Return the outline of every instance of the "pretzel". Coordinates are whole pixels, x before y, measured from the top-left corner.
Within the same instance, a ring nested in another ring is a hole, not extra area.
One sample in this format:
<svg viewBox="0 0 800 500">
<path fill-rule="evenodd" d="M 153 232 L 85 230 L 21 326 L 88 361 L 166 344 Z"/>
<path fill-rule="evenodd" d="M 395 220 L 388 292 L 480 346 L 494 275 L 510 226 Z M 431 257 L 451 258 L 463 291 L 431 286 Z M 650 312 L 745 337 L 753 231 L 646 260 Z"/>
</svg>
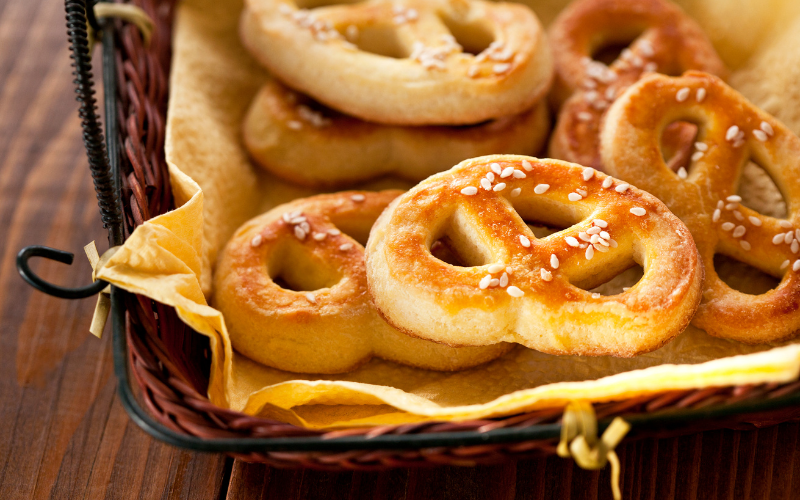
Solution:
<svg viewBox="0 0 800 500">
<path fill-rule="evenodd" d="M 468 127 L 445 127 L 441 126 L 409 127 L 378 125 L 337 113 L 293 92 L 275 81 L 270 81 L 260 91 L 254 100 L 244 122 L 244 142 L 250 154 L 257 164 L 276 175 L 292 182 L 313 187 L 341 186 L 385 175 L 393 175 L 415 182 L 447 169 L 463 159 L 495 152 L 533 154 L 541 151 L 549 131 L 547 104 L 543 101 L 524 113 Z"/>
<path fill-rule="evenodd" d="M 796 205 L 800 197 L 800 139 L 774 118 L 760 110 L 716 77 L 698 72 L 688 72 L 678 79 L 653 74 L 628 89 L 610 108 L 601 137 L 602 158 L 609 172 L 650 192 L 661 199 L 690 229 L 702 257 L 706 272 L 702 302 L 693 323 L 712 335 L 748 343 L 770 342 L 794 335 L 800 327 L 800 213 Z M 782 220 L 760 214 L 740 204 L 741 198 L 736 194 L 743 168 L 751 156 L 768 172 L 787 201 L 788 217 Z M 697 124 L 699 132 L 687 178 L 681 179 L 668 169 L 659 152 L 658 139 L 664 127 L 675 120 L 686 120 Z M 760 295 L 748 295 L 730 288 L 717 276 L 713 260 L 715 252 L 737 259 L 781 280 L 777 288 Z"/>
<path fill-rule="evenodd" d="M 403 125 L 451 125 L 472 124 L 521 112 L 530 108 L 546 94 L 552 79 L 552 57 L 542 29 L 534 13 L 525 6 L 479 0 L 405 0 L 394 2 L 376 0 L 344 5 L 328 5 L 311 9 L 299 9 L 295 0 L 246 0 L 239 32 L 245 47 L 273 73 L 288 85 L 339 111 L 376 123 Z"/>
<path fill-rule="evenodd" d="M 550 31 L 554 46 L 562 49 L 555 53 L 556 80 L 552 94 L 557 104 L 563 104 L 550 144 L 549 156 L 601 169 L 598 136 L 605 110 L 627 87 L 638 80 L 643 74 L 657 71 L 662 73 L 679 74 L 687 70 L 696 69 L 723 76 L 727 74 L 727 70 L 708 39 L 697 24 L 674 4 L 665 0 L 580 0 L 567 7 L 554 23 Z M 677 170 L 687 159 L 680 154 L 691 148 L 694 128 L 686 124 L 675 124 L 666 129 L 664 136 L 665 153 L 672 153 L 671 160 Z M 597 50 L 609 44 L 625 42 L 636 37 L 609 66 L 590 58 Z"/>
<path fill-rule="evenodd" d="M 371 305 L 367 290 L 362 243 L 379 214 L 401 191 L 384 191 L 376 193 L 351 191 L 302 199 L 276 208 L 244 224 L 226 246 L 215 274 L 215 305 L 223 313 L 233 346 L 237 351 L 260 363 L 286 371 L 305 373 L 339 373 L 349 371 L 368 361 L 373 355 L 400 363 L 430 369 L 451 371 L 476 366 L 500 356 L 511 349 L 511 345 L 501 344 L 485 347 L 453 347 L 410 337 L 397 331 L 382 320 Z M 300 288 L 307 291 L 291 290 L 280 286 L 281 279 Z"/>
<path fill-rule="evenodd" d="M 387 321 L 402 331 L 430 340 L 463 345 L 489 345 L 499 342 L 515 342 L 549 354 L 634 356 L 658 348 L 679 334 L 688 324 L 698 304 L 703 273 L 695 245 L 687 228 L 655 197 L 592 169 L 556 160 L 507 155 L 497 155 L 467 160 L 446 172 L 431 177 L 394 201 L 374 225 L 367 248 L 367 280 L 376 306 Z M 644 277 L 633 287 L 617 295 L 604 296 L 586 291 L 612 278 L 635 263 L 644 267 Z M 466 267 L 456 267 L 431 255 L 432 243 L 441 239 L 453 247 Z M 567 228 L 538 240 L 525 223 L 532 220 Z"/>
</svg>

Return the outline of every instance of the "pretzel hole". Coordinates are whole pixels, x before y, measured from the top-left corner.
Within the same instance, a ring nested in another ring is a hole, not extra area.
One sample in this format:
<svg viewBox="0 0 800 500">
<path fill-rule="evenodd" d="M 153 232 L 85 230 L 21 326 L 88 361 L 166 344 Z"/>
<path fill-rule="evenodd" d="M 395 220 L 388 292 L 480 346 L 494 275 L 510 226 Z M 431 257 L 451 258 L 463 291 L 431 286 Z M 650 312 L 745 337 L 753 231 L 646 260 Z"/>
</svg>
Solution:
<svg viewBox="0 0 800 500">
<path fill-rule="evenodd" d="M 296 5 L 300 9 L 311 9 L 333 5 L 350 4 L 364 3 L 363 0 L 295 0 Z"/>
<path fill-rule="evenodd" d="M 720 279 L 731 288 L 740 292 L 750 295 L 760 295 L 766 293 L 775 288 L 780 284 L 780 279 L 770 275 L 750 265 L 723 254 L 716 253 L 713 260 L 715 270 Z"/>
<path fill-rule="evenodd" d="M 575 277 L 570 280 L 571 284 L 578 288 L 594 293 L 598 293 L 605 296 L 615 295 L 624 293 L 624 288 L 633 287 L 643 277 L 644 271 L 642 267 L 632 259 L 618 261 L 605 267 L 599 273 L 589 276 Z"/>
<path fill-rule="evenodd" d="M 620 58 L 622 51 L 627 48 L 644 32 L 644 28 L 634 27 L 621 28 L 611 33 L 605 33 L 599 41 L 595 43 L 590 52 L 591 58 L 606 65 L 610 65 L 615 61 Z"/>
<path fill-rule="evenodd" d="M 779 189 L 777 184 L 767 170 L 751 159 L 743 168 L 736 194 L 742 197 L 742 205 L 762 214 L 777 218 L 787 218 L 787 206 L 785 198 Z"/>
<path fill-rule="evenodd" d="M 434 233 L 433 241 L 429 249 L 435 258 L 450 265 L 457 267 L 475 267 L 485 265 L 492 261 L 490 254 L 480 243 L 481 237 L 479 233 L 473 229 L 466 218 L 457 211 Z"/>
<path fill-rule="evenodd" d="M 475 55 L 479 54 L 488 48 L 490 44 L 494 41 L 495 37 L 490 28 L 482 22 L 473 20 L 466 23 L 464 20 L 440 14 L 440 19 L 445 25 L 462 48 L 463 52 Z"/>
<path fill-rule="evenodd" d="M 281 288 L 292 291 L 312 291 L 332 287 L 341 280 L 342 276 L 335 268 L 299 243 L 288 239 L 281 242 L 275 250 L 270 255 L 267 267 L 268 273 L 273 282 Z"/>
<path fill-rule="evenodd" d="M 405 50 L 399 41 L 395 26 L 378 24 L 379 25 L 360 26 L 357 38 L 352 41 L 360 50 L 381 56 L 398 59 L 408 57 L 409 53 Z"/>
<path fill-rule="evenodd" d="M 677 174 L 680 168 L 684 168 L 688 175 L 691 170 L 691 156 L 695 152 L 694 145 L 698 132 L 698 128 L 696 124 L 685 121 L 676 121 L 669 124 L 662 133 L 660 144 L 661 153 L 665 162 L 670 169 Z"/>
</svg>

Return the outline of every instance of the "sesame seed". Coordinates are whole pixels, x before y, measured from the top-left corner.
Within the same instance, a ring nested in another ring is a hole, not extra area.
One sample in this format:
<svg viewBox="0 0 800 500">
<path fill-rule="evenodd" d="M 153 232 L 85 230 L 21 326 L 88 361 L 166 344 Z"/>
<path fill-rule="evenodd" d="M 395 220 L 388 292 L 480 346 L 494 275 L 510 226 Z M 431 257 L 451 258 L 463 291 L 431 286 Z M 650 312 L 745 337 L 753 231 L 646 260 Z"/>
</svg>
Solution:
<svg viewBox="0 0 800 500">
<path fill-rule="evenodd" d="M 712 222 L 717 223 L 721 216 L 721 212 L 720 209 L 716 208 L 714 212 L 712 218 Z"/>
<path fill-rule="evenodd" d="M 643 71 L 647 72 L 655 72 L 658 68 L 658 66 L 656 62 L 651 61 L 644 65 Z"/>
<path fill-rule="evenodd" d="M 511 64 L 509 63 L 502 63 L 498 64 L 493 65 L 493 72 L 496 74 L 501 74 L 506 72 L 511 68 Z"/>
<path fill-rule="evenodd" d="M 488 270 L 488 272 L 493 274 L 501 271 L 506 267 L 505 264 L 500 263 L 496 263 L 489 266 L 487 270 Z"/>
<path fill-rule="evenodd" d="M 586 233 L 591 235 L 600 233 L 603 230 L 599 227 L 591 227 L 586 230 Z"/>
<path fill-rule="evenodd" d="M 322 232 L 315 232 L 313 235 L 313 239 L 317 241 L 321 241 L 325 239 L 327 235 L 326 233 Z"/>
<path fill-rule="evenodd" d="M 678 102 L 682 102 L 686 101 L 690 93 L 690 89 L 688 87 L 684 87 L 679 90 L 676 94 L 676 99 Z"/>
<path fill-rule="evenodd" d="M 702 142 L 695 142 L 694 146 L 697 150 L 702 151 L 704 152 L 708 150 L 708 146 L 706 143 Z"/>
<path fill-rule="evenodd" d="M 746 228 L 744 226 L 740 225 L 734 229 L 732 235 L 735 239 L 736 238 L 742 237 L 746 232 Z"/>
<path fill-rule="evenodd" d="M 557 269 L 558 268 L 560 263 L 558 258 L 555 254 L 551 254 L 550 259 L 550 264 L 553 269 Z"/>
<path fill-rule="evenodd" d="M 480 289 L 484 289 L 488 288 L 491 281 L 493 279 L 491 275 L 486 275 L 481 279 L 479 283 L 479 287 Z"/>
<path fill-rule="evenodd" d="M 600 236 L 597 234 L 592 234 L 590 238 L 590 243 L 595 244 L 599 242 L 600 240 Z"/>
<path fill-rule="evenodd" d="M 499 286 L 500 282 L 500 280 L 496 278 L 494 278 L 490 280 L 489 287 L 493 287 L 492 288 Z"/>
<path fill-rule="evenodd" d="M 784 233 L 780 233 L 780 234 L 775 235 L 772 240 L 773 244 L 777 245 L 783 242 L 785 235 Z"/>
<path fill-rule="evenodd" d="M 609 251 L 607 245 L 603 245 L 601 242 L 597 242 L 593 244 L 593 246 L 596 250 L 604 253 Z"/>
<path fill-rule="evenodd" d="M 492 172 L 488 172 L 485 176 L 490 182 L 494 182 L 495 178 L 495 174 Z"/>
<path fill-rule="evenodd" d="M 521 164 L 523 168 L 527 171 L 531 171 L 532 170 L 532 166 L 530 162 L 527 160 L 522 160 Z"/>
<path fill-rule="evenodd" d="M 491 183 L 488 179 L 484 178 L 482 178 L 480 182 L 481 187 L 482 187 L 487 191 L 491 190 L 492 188 Z"/>
<path fill-rule="evenodd" d="M 585 257 L 587 260 L 591 260 L 593 258 L 594 254 L 594 247 L 590 245 L 591 246 L 588 246 L 585 253 Z"/>
<path fill-rule="evenodd" d="M 611 246 L 610 245 L 609 241 L 604 239 L 601 237 L 597 243 L 602 246 L 607 247 Z"/>
<path fill-rule="evenodd" d="M 581 121 L 587 122 L 592 120 L 593 116 L 591 113 L 584 111 L 580 111 L 582 112 L 577 113 L 577 119 Z"/>
<path fill-rule="evenodd" d="M 499 164 L 497 163 L 491 163 L 490 166 L 491 170 L 495 173 L 499 175 L 502 173 L 502 170 Z"/>
<path fill-rule="evenodd" d="M 261 235 L 257 235 L 252 238 L 252 239 L 250 243 L 251 247 L 255 248 L 261 245 L 263 239 Z"/>
<path fill-rule="evenodd" d="M 300 121 L 294 120 L 290 120 L 287 124 L 287 125 L 289 129 L 297 131 L 302 129 L 302 124 Z"/>
<path fill-rule="evenodd" d="M 697 102 L 702 102 L 706 96 L 706 90 L 705 88 L 701 88 L 697 90 L 696 94 L 696 98 Z"/>
<path fill-rule="evenodd" d="M 796 239 L 799 239 L 800 241 L 800 229 L 795 229 L 795 235 Z"/>
<path fill-rule="evenodd" d="M 632 215 L 641 216 L 639 217 L 646 215 L 646 210 L 643 208 L 639 207 L 635 207 L 630 209 L 630 213 L 634 214 Z"/>
<path fill-rule="evenodd" d="M 760 130 L 753 130 L 753 134 L 755 138 L 762 142 L 766 142 L 768 138 L 767 134 L 764 132 Z"/>
<path fill-rule="evenodd" d="M 549 188 L 550 186 L 547 184 L 537 184 L 539 185 L 535 186 L 534 191 L 537 194 L 542 194 L 546 192 Z"/>
<path fill-rule="evenodd" d="M 307 293 L 306 295 L 305 293 L 305 298 L 311 303 L 313 304 L 316 303 L 316 298 L 314 294 L 312 293 Z"/>
<path fill-rule="evenodd" d="M 740 196 L 736 195 L 731 195 L 726 198 L 726 201 L 734 203 L 739 203 L 743 200 L 742 199 Z"/>
<path fill-rule="evenodd" d="M 758 218 L 754 216 L 749 216 L 748 219 L 753 225 L 759 227 L 762 225 L 762 221 Z"/>
<path fill-rule="evenodd" d="M 638 47 L 642 55 L 646 57 L 652 57 L 654 54 L 654 48 L 649 40 L 644 39 L 639 41 Z"/>
<path fill-rule="evenodd" d="M 525 178 L 527 177 L 525 173 L 520 170 L 514 169 L 513 173 L 513 177 L 519 179 Z"/>
<path fill-rule="evenodd" d="M 461 190 L 461 193 L 465 195 L 471 196 L 477 194 L 478 190 L 477 188 L 473 186 L 469 186 Z"/>
<path fill-rule="evenodd" d="M 510 193 L 512 197 L 516 197 L 520 195 L 521 191 L 521 188 L 514 188 Z"/>
<path fill-rule="evenodd" d="M 618 247 L 618 243 L 613 239 L 610 239 L 609 241 L 611 249 L 612 248 L 616 248 Z"/>
<path fill-rule="evenodd" d="M 626 183 L 622 183 L 615 188 L 615 191 L 619 193 L 623 193 L 629 189 L 630 185 Z"/>
<path fill-rule="evenodd" d="M 583 80 L 583 84 L 584 88 L 589 89 L 594 89 L 597 87 L 597 83 L 592 79 L 588 77 Z"/>
<path fill-rule="evenodd" d="M 792 223 L 786 220 L 781 220 L 779 223 L 780 227 L 785 228 L 787 229 L 792 228 Z"/>
<path fill-rule="evenodd" d="M 727 130 L 726 135 L 726 140 L 730 141 L 734 139 L 735 139 L 739 132 L 740 131 L 738 126 L 734 125 Z"/>
<path fill-rule="evenodd" d="M 605 239 L 603 240 L 608 240 L 610 239 L 610 235 L 609 233 L 605 231 L 601 231 L 599 234 L 600 238 Z"/>
<path fill-rule="evenodd" d="M 365 196 L 362 194 L 355 194 L 351 196 L 351 200 L 355 202 L 361 202 L 365 200 Z"/>
<path fill-rule="evenodd" d="M 704 156 L 704 153 L 701 151 L 697 151 L 691 156 L 691 160 L 694 161 L 696 161 L 700 159 Z"/>
<path fill-rule="evenodd" d="M 738 208 L 739 204 L 737 203 L 729 203 L 725 205 L 725 209 L 728 210 L 734 210 Z"/>
<path fill-rule="evenodd" d="M 552 273 L 546 269 L 544 268 L 540 268 L 540 275 L 542 279 L 543 280 L 547 282 L 551 281 L 552 279 Z"/>
<path fill-rule="evenodd" d="M 610 101 L 613 101 L 616 96 L 616 92 L 617 92 L 616 88 L 609 86 L 606 90 L 604 94 L 605 98 Z"/>
<path fill-rule="evenodd" d="M 568 200 L 574 202 L 579 201 L 583 198 L 580 194 L 576 193 L 569 193 L 568 198 Z"/>
<path fill-rule="evenodd" d="M 791 231 L 790 231 L 785 234 L 784 241 L 785 244 L 790 244 L 794 239 L 794 233 Z"/>
<path fill-rule="evenodd" d="M 724 206 L 724 202 L 722 200 L 718 200 L 717 204 L 717 208 L 722 209 Z"/>
<path fill-rule="evenodd" d="M 766 133 L 771 136 L 774 135 L 774 131 L 772 126 L 767 122 L 766 121 L 762 121 L 760 125 L 761 130 L 762 130 Z"/>
<path fill-rule="evenodd" d="M 340 251 L 348 251 L 352 249 L 353 247 L 354 246 L 350 243 L 344 243 L 346 244 L 342 244 L 339 248 Z"/>
<path fill-rule="evenodd" d="M 800 260 L 796 260 L 793 265 L 792 267 L 793 271 L 797 271 L 800 270 Z"/>
<path fill-rule="evenodd" d="M 602 185 L 603 188 L 609 188 L 613 183 L 613 178 L 611 177 L 606 177 L 603 182 Z"/>
<path fill-rule="evenodd" d="M 734 210 L 733 213 L 734 217 L 739 221 L 743 221 L 745 217 L 744 217 L 742 213 L 737 210 Z"/>
<path fill-rule="evenodd" d="M 592 107 L 598 110 L 602 110 L 608 107 L 608 103 L 606 101 L 602 100 L 598 99 L 600 100 L 597 100 L 592 103 Z"/>
<path fill-rule="evenodd" d="M 583 197 L 584 197 L 588 196 L 588 192 L 586 190 L 580 189 L 576 189 L 575 191 Z"/>
<path fill-rule="evenodd" d="M 591 90 L 593 91 L 586 92 L 584 95 L 584 99 L 589 103 L 594 103 L 599 97 L 599 95 L 597 91 Z"/>
<path fill-rule="evenodd" d="M 524 248 L 529 248 L 531 244 L 529 239 L 525 236 L 524 235 L 520 235 L 519 238 L 520 242 Z"/>
<path fill-rule="evenodd" d="M 751 247 L 750 243 L 745 240 L 740 240 L 739 242 L 741 247 L 746 251 L 748 251 L 752 248 Z"/>
<path fill-rule="evenodd" d="M 507 266 L 505 270 L 506 273 L 511 274 L 512 274 L 512 268 L 509 266 Z"/>
<path fill-rule="evenodd" d="M 726 222 L 722 224 L 721 227 L 723 231 L 729 231 L 735 228 L 735 224 L 731 222 Z"/>
<path fill-rule="evenodd" d="M 605 228 L 609 225 L 608 224 L 605 220 L 599 219 L 595 219 L 591 222 L 595 225 L 601 228 Z"/>
<path fill-rule="evenodd" d="M 589 245 L 586 243 L 580 243 L 580 247 L 578 248 L 584 249 Z"/>
<path fill-rule="evenodd" d="M 781 264 L 780 269 L 782 269 L 782 270 L 787 268 L 791 262 L 787 259 Z"/>
<path fill-rule="evenodd" d="M 500 175 L 501 178 L 506 178 L 512 175 L 515 168 L 511 167 L 505 167 L 507 168 L 503 169 Z"/>
<path fill-rule="evenodd" d="M 499 183 L 495 185 L 493 189 L 494 192 L 499 192 L 503 190 L 506 186 L 506 184 L 504 183 Z"/>
<path fill-rule="evenodd" d="M 598 299 L 602 296 L 600 295 L 602 294 L 594 292 L 596 293 L 592 293 L 591 296 L 594 299 Z"/>
<path fill-rule="evenodd" d="M 579 232 L 578 237 L 582 240 L 588 242 L 590 242 L 592 237 L 585 232 Z"/>
<path fill-rule="evenodd" d="M 478 65 L 471 65 L 468 69 L 467 75 L 468 77 L 473 78 L 479 74 L 480 68 Z"/>
<path fill-rule="evenodd" d="M 510 286 L 506 289 L 508 294 L 516 298 L 521 297 L 525 294 L 522 290 L 515 286 Z"/>
<path fill-rule="evenodd" d="M 508 286 L 509 278 L 507 273 L 503 273 L 499 280 L 499 286 L 504 287 Z"/>
<path fill-rule="evenodd" d="M 295 225 L 300 224 L 307 221 L 307 218 L 304 216 L 295 216 L 297 217 L 293 217 L 289 222 Z"/>
<path fill-rule="evenodd" d="M 308 223 L 306 222 L 302 222 L 296 227 L 300 227 L 303 231 L 303 232 L 308 233 L 310 232 L 310 227 Z"/>
<path fill-rule="evenodd" d="M 578 247 L 579 243 L 577 239 L 571 236 L 569 236 L 565 238 L 566 243 L 572 247 Z"/>
<path fill-rule="evenodd" d="M 622 288 L 623 292 L 627 292 L 632 288 L 630 287 L 624 287 Z"/>
<path fill-rule="evenodd" d="M 341 231 L 337 229 L 334 228 L 327 231 L 329 235 L 336 236 L 341 234 Z"/>
<path fill-rule="evenodd" d="M 790 248 L 793 254 L 797 254 L 800 249 L 800 242 L 797 242 L 799 241 L 795 239 L 792 243 Z"/>
<path fill-rule="evenodd" d="M 688 176 L 688 174 L 686 170 L 682 165 L 678 170 L 677 172 L 677 176 L 682 180 L 687 178 Z"/>
<path fill-rule="evenodd" d="M 732 145 L 732 147 L 737 148 L 741 147 L 744 143 L 744 140 L 739 140 L 737 139 Z"/>
<path fill-rule="evenodd" d="M 302 240 L 306 237 L 306 232 L 300 227 L 299 226 L 295 226 L 293 230 L 294 234 L 298 239 Z"/>
</svg>

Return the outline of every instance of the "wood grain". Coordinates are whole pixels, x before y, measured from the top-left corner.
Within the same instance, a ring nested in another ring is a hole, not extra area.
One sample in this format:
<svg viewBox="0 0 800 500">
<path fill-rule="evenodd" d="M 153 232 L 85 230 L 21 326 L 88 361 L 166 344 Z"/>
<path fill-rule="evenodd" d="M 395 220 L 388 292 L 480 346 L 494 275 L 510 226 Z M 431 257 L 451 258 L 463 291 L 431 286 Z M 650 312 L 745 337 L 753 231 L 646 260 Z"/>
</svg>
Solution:
<svg viewBox="0 0 800 500">
<path fill-rule="evenodd" d="M 477 468 L 446 467 L 369 473 L 355 472 L 332 473 L 303 470 L 279 470 L 211 455 L 181 451 L 150 439 L 128 419 L 115 394 L 109 335 L 98 341 L 87 332 L 94 301 L 67 301 L 46 297 L 24 284 L 14 268 L 15 253 L 25 245 L 44 244 L 77 253 L 73 266 L 41 262 L 34 269 L 47 280 L 69 286 L 87 284 L 91 272 L 80 248 L 93 239 L 104 249 L 106 232 L 102 229 L 83 149 L 72 88 L 62 6 L 57 1 L 0 1 L 0 241 L 0 409 L 0 499 L 54 498 L 63 499 L 141 498 L 232 499 L 548 499 L 552 498 L 611 499 L 608 469 L 597 472 L 582 471 L 570 461 L 555 457 Z M 757 431 L 717 431 L 670 439 L 632 441 L 618 450 L 623 467 L 622 488 L 626 499 L 695 498 L 699 499 L 800 498 L 800 424 L 789 423 Z"/>
</svg>

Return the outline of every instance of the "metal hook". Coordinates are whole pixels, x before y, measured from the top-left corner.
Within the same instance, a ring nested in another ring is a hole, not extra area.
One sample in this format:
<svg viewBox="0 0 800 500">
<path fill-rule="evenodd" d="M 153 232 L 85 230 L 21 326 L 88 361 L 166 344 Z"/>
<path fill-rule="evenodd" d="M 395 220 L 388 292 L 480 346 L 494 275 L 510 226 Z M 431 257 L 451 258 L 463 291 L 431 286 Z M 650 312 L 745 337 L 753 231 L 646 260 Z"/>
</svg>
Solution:
<svg viewBox="0 0 800 500">
<path fill-rule="evenodd" d="M 34 245 L 23 248 L 17 255 L 17 268 L 22 278 L 29 284 L 40 291 L 55 297 L 70 299 L 81 299 L 95 295 L 102 291 L 109 284 L 101 279 L 87 286 L 78 288 L 66 288 L 51 284 L 37 276 L 31 269 L 28 262 L 31 257 L 41 257 L 71 265 L 74 259 L 74 254 L 45 246 Z"/>
</svg>

